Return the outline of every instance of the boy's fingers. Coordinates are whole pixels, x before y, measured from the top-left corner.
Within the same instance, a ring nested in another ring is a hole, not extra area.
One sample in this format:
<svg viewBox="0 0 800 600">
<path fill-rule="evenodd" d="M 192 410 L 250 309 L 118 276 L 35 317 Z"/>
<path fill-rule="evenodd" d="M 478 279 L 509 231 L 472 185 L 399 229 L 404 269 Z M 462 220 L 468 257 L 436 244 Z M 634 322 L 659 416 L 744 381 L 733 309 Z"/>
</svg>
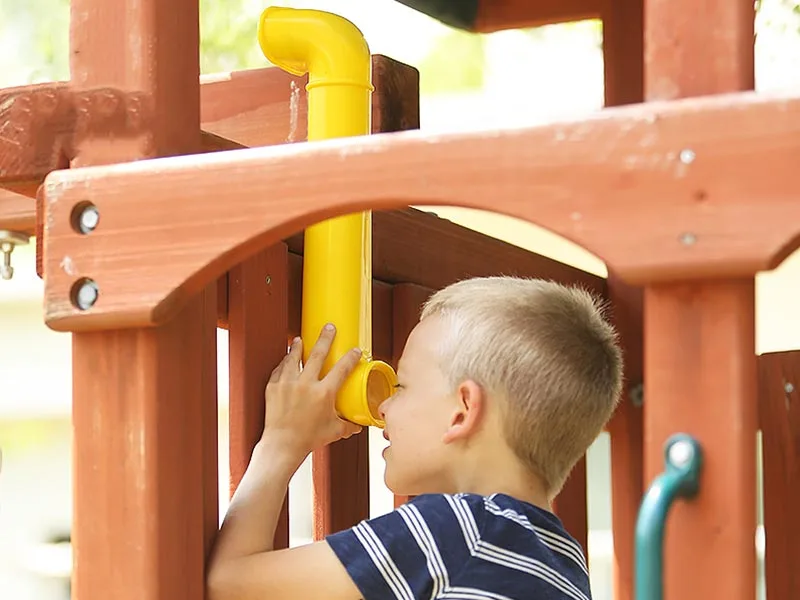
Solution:
<svg viewBox="0 0 800 600">
<path fill-rule="evenodd" d="M 304 366 L 303 373 L 308 372 L 309 376 L 313 376 L 314 379 L 319 379 L 319 374 L 322 368 L 324 362 L 328 355 L 335 333 L 335 329 L 332 324 L 327 324 L 323 329 L 317 341 L 309 353 L 309 357 Z"/>
<path fill-rule="evenodd" d="M 270 375 L 269 382 L 273 383 L 279 380 L 286 370 L 290 375 L 293 366 L 295 373 L 299 373 L 299 367 L 302 354 L 302 344 L 300 338 L 296 337 L 292 342 L 289 351 L 275 368 Z M 285 368 L 289 365 L 289 369 Z"/>
<path fill-rule="evenodd" d="M 357 365 L 361 357 L 362 353 L 360 349 L 356 348 L 350 351 L 340 358 L 327 375 L 324 380 L 332 386 L 334 390 L 338 390 L 343 385 L 346 378 L 350 375 Z"/>
<path fill-rule="evenodd" d="M 295 378 L 300 375 L 300 366 L 302 358 L 302 341 L 300 337 L 295 337 L 292 341 L 289 352 L 284 359 L 285 373 Z"/>
</svg>

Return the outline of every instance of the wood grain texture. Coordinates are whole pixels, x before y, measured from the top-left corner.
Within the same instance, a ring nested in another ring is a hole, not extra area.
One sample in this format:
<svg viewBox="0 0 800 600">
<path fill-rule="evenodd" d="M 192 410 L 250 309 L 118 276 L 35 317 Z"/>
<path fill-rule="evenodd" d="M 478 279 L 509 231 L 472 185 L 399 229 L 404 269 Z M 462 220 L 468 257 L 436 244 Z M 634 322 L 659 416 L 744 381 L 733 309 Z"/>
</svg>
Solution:
<svg viewBox="0 0 800 600">
<path fill-rule="evenodd" d="M 602 0 L 481 0 L 473 29 L 477 32 L 486 33 L 504 30 L 537 27 L 549 24 L 576 21 L 600 17 Z"/>
<path fill-rule="evenodd" d="M 663 445 L 669 436 L 682 430 L 695 436 L 703 447 L 704 465 L 699 495 L 692 501 L 677 504 L 667 523 L 665 551 L 665 600 L 698 600 L 716 596 L 730 600 L 751 600 L 755 597 L 756 565 L 754 544 L 756 509 L 755 450 L 757 393 L 755 347 L 754 273 L 734 273 L 725 268 L 707 273 L 704 281 L 680 282 L 681 273 L 668 285 L 648 286 L 645 293 L 645 478 L 647 485 L 663 470 Z M 753 89 L 754 76 L 754 3 L 748 0 L 645 0 L 645 98 L 650 101 L 692 98 L 683 102 L 698 102 L 698 97 Z M 749 221 L 731 222 L 718 235 L 735 235 L 763 217 L 752 214 Z M 748 200 L 742 198 L 740 206 L 760 204 L 759 191 L 752 189 Z M 712 193 L 695 201 L 703 211 L 715 203 Z M 732 257 L 737 250 L 727 248 L 708 262 Z M 785 241 L 796 246 L 797 231 Z M 704 160 L 698 151 L 696 164 Z M 765 150 L 757 144 L 758 156 Z"/>
<path fill-rule="evenodd" d="M 607 109 L 592 119 L 512 131 L 434 136 L 413 132 L 256 149 L 52 173 L 46 184 L 46 321 L 53 329 L 88 329 L 116 324 L 130 326 L 162 322 L 202 286 L 259 249 L 284 239 L 308 224 L 336 215 L 367 208 L 388 209 L 411 204 L 459 205 L 500 212 L 537 223 L 596 253 L 628 284 L 683 278 L 725 278 L 773 268 L 795 247 L 800 229 L 800 205 L 792 200 L 796 153 L 800 151 L 800 99 L 743 94 Z M 92 235 L 80 236 L 70 229 L 69 213 L 82 200 L 98 205 L 103 223 Z M 69 290 L 78 277 L 93 277 L 101 287 L 101 300 L 90 310 L 81 314 L 69 301 Z M 687 165 L 680 159 L 681 149 L 691 149 L 694 159 Z M 219 198 L 226 198 L 224 212 L 219 207 Z M 177 224 L 169 216 L 182 214 Z"/>
<path fill-rule="evenodd" d="M 83 600 L 195 600 L 204 596 L 205 561 L 218 525 L 216 319 L 214 281 L 210 281 L 195 292 L 169 322 L 158 328 L 105 331 L 73 335 L 73 426 L 75 430 L 73 574 L 72 594 Z M 63 153 L 75 167 L 200 151 L 198 56 L 198 4 L 192 0 L 145 0 L 132 4 L 123 0 L 75 0 L 71 3 L 70 64 L 74 97 L 100 102 L 100 111 L 79 102 L 73 110 L 95 115 L 83 122 L 87 127 L 67 138 Z M 126 91 L 82 96 L 85 90 L 105 89 Z M 129 117 L 136 122 L 130 130 L 122 128 Z"/>
<path fill-rule="evenodd" d="M 613 592 L 615 600 L 634 600 L 634 550 L 635 526 L 644 489 L 643 410 L 634 400 L 643 382 L 643 291 L 641 287 L 629 286 L 611 270 L 608 276 L 607 285 L 612 319 L 619 333 L 624 355 L 626 384 L 621 401 L 606 429 L 610 435 L 613 548 Z M 604 97 L 606 106 L 619 106 L 644 101 L 644 0 L 604 0 L 602 9 L 604 73 Z"/>
<path fill-rule="evenodd" d="M 232 497 L 249 464 L 253 449 L 262 435 L 265 415 L 265 389 L 270 373 L 287 354 L 290 299 L 289 290 L 289 263 L 287 247 L 283 244 L 277 244 L 258 253 L 231 270 L 228 280 L 229 352 L 229 435 L 230 493 Z M 284 503 L 274 540 L 275 548 L 285 548 L 289 546 L 288 496 Z"/>
<path fill-rule="evenodd" d="M 800 597 L 800 572 L 797 568 L 797 558 L 800 554 L 800 519 L 797 509 L 800 504 L 800 350 L 764 354 L 759 357 L 759 393 L 758 397 L 759 421 L 762 432 L 763 456 L 763 478 L 765 545 L 765 576 L 767 597 L 771 600 L 790 600 Z"/>
</svg>

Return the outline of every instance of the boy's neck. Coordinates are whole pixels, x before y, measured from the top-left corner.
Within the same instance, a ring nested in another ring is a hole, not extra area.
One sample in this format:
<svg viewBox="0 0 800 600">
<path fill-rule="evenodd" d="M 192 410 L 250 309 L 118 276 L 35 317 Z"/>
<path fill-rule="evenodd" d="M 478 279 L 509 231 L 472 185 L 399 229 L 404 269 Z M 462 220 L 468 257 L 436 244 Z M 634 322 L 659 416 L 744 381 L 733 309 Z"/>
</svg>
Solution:
<svg viewBox="0 0 800 600">
<path fill-rule="evenodd" d="M 476 452 L 474 456 L 464 456 L 455 467 L 452 479 L 456 493 L 471 493 L 487 496 L 494 494 L 504 494 L 548 511 L 552 510 L 543 481 L 528 469 L 511 453 L 510 449 L 503 448 L 487 452 Z"/>
</svg>

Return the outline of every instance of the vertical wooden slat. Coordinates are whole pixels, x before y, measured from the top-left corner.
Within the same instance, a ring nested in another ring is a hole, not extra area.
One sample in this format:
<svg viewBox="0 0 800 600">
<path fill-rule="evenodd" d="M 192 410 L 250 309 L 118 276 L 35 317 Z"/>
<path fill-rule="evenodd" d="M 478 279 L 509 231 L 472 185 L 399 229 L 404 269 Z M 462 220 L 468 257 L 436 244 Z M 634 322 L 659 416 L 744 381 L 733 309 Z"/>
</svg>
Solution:
<svg viewBox="0 0 800 600">
<path fill-rule="evenodd" d="M 263 432 L 265 404 L 264 394 L 269 373 L 287 353 L 289 285 L 288 251 L 285 244 L 279 243 L 251 257 L 230 271 L 228 278 L 229 370 L 229 406 L 230 492 L 232 496 L 246 470 L 254 447 Z M 284 503 L 274 542 L 276 548 L 289 547 L 288 497 Z"/>
<path fill-rule="evenodd" d="M 552 503 L 552 509 L 562 522 L 565 528 L 581 545 L 587 554 L 588 540 L 587 472 L 586 465 L 586 457 L 584 456 L 577 462 L 564 486 L 559 494 Z"/>
<path fill-rule="evenodd" d="M 793 600 L 800 597 L 800 572 L 797 568 L 800 551 L 800 516 L 797 511 L 800 504 L 800 350 L 767 354 L 759 356 L 759 417 L 762 433 L 763 457 L 764 525 L 766 537 L 765 554 L 766 597 L 770 600 Z"/>
<path fill-rule="evenodd" d="M 314 489 L 314 540 L 321 540 L 328 534 L 348 528 L 369 517 L 369 505 L 368 432 L 365 428 L 360 434 L 333 444 L 314 453 L 312 460 L 312 473 Z M 381 101 L 374 107 L 373 120 L 373 133 L 389 132 L 419 128 L 419 74 L 417 70 L 392 60 L 385 60 L 376 65 L 373 74 L 373 83 Z M 373 351 L 376 357 L 385 360 L 390 357 L 381 357 L 379 347 L 391 345 L 391 315 L 383 316 L 374 309 L 379 306 L 392 306 L 391 287 L 373 286 Z M 389 295 L 385 300 L 375 299 L 375 291 Z"/>
<path fill-rule="evenodd" d="M 85 600 L 113 598 L 117 600 L 196 600 L 204 596 L 204 558 L 217 527 L 216 422 L 216 289 L 212 284 L 169 323 L 158 328 L 78 333 L 73 336 L 74 513 L 73 567 L 73 597 Z M 133 4 L 122 0 L 73 0 L 71 7 L 70 65 L 72 85 L 77 90 L 107 86 L 142 94 L 142 104 L 125 117 L 143 119 L 140 137 L 111 139 L 84 131 L 76 143 L 73 167 L 195 152 L 200 150 L 198 54 L 198 6 L 196 0 L 142 0 Z M 97 234 L 102 234 L 102 210 Z"/>
<path fill-rule="evenodd" d="M 613 565 L 613 587 L 615 600 L 633 600 L 634 587 L 634 541 L 637 516 L 644 489 L 644 469 L 642 385 L 644 379 L 643 368 L 643 289 L 626 286 L 610 272 L 608 280 L 608 295 L 613 308 L 613 320 L 619 334 L 624 353 L 625 367 L 625 387 L 621 401 L 607 428 L 610 438 L 612 498 L 612 519 L 614 552 Z"/>
<path fill-rule="evenodd" d="M 646 485 L 663 469 L 663 445 L 669 435 L 681 430 L 697 436 L 704 449 L 706 457 L 700 495 L 690 503 L 680 503 L 669 517 L 665 555 L 666 600 L 689 600 L 716 597 L 732 600 L 752 599 L 755 594 L 755 491 L 756 369 L 754 334 L 754 280 L 739 281 L 697 282 L 649 287 L 645 292 L 645 463 Z M 664 100 L 752 89 L 754 85 L 754 3 L 750 0 L 645 0 L 645 99 Z"/>
<path fill-rule="evenodd" d="M 393 285 L 393 294 L 392 337 L 392 365 L 396 370 L 408 337 L 418 322 L 422 306 L 427 299 L 432 295 L 433 291 L 429 288 L 409 283 Z M 395 508 L 409 501 L 414 496 L 394 495 L 394 504 Z"/>
<path fill-rule="evenodd" d="M 667 520 L 665 556 L 666 600 L 703 600 L 709 598 L 725 598 L 729 600 L 753 600 L 755 592 L 755 502 L 756 380 L 754 298 L 754 280 L 648 286 L 645 293 L 645 395 L 647 406 L 645 413 L 646 481 L 650 482 L 663 471 L 663 445 L 673 433 L 684 432 L 695 436 L 703 446 L 704 464 L 699 495 L 690 501 L 676 503 Z"/>
</svg>

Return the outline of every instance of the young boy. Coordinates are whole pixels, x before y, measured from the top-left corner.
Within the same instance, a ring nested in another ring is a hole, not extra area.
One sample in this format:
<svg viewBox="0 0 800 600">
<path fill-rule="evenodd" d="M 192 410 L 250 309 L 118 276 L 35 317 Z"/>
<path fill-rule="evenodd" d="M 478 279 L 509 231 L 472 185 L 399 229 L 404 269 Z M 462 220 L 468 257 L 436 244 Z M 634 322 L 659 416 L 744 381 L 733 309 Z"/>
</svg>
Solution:
<svg viewBox="0 0 800 600">
<path fill-rule="evenodd" d="M 304 547 L 273 551 L 273 535 L 290 478 L 312 450 L 357 432 L 359 427 L 339 419 L 334 412 L 335 393 L 360 357 L 356 348 L 319 381 L 319 372 L 335 332 L 325 328 L 301 371 L 301 342 L 295 340 L 287 356 L 272 374 L 266 390 L 265 430 L 228 511 L 209 565 L 209 600 L 381 600 L 385 599 L 542 600 L 588 600 L 591 596 L 584 552 L 548 508 L 574 466 L 611 416 L 621 391 L 622 359 L 614 330 L 602 317 L 598 303 L 585 292 L 544 281 L 505 277 L 469 279 L 440 290 L 427 303 L 398 363 L 398 391 L 381 406 L 387 440 L 385 482 L 394 493 L 419 496 L 399 509 Z"/>
</svg>

